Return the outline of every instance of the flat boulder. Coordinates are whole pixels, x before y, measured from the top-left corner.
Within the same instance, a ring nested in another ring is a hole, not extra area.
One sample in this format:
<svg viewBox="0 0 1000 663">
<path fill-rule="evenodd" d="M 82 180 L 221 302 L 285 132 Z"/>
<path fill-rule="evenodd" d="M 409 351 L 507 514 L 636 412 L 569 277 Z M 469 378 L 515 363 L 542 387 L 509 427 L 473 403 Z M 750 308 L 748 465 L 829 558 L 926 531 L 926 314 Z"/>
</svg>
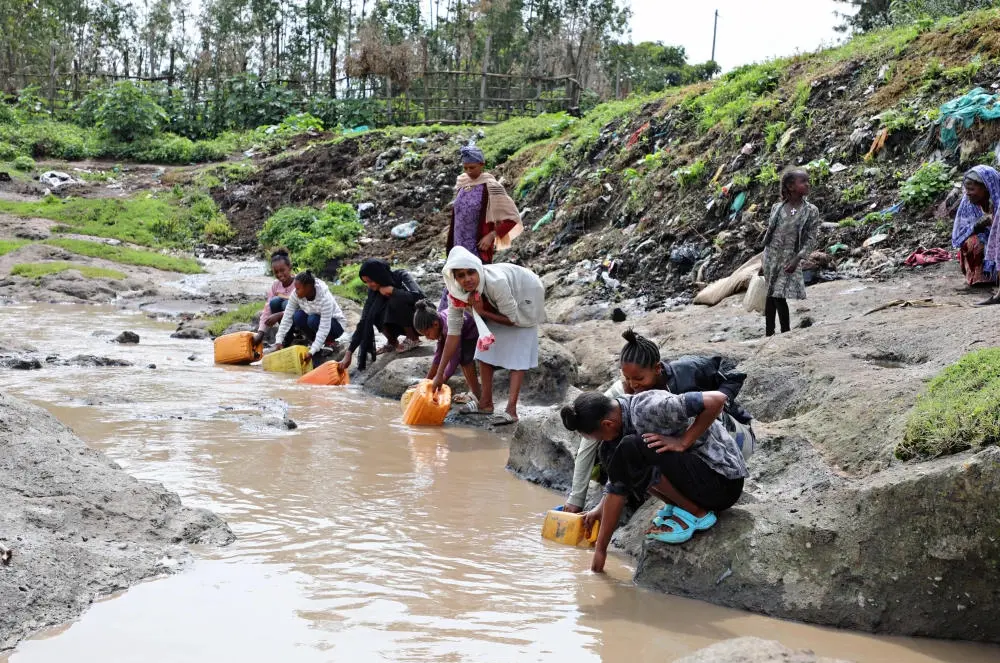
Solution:
<svg viewBox="0 0 1000 663">
<path fill-rule="evenodd" d="M 139 335 L 131 331 L 124 331 L 116 337 L 112 342 L 122 344 L 137 344 L 141 341 Z M 95 331 L 95 335 L 99 334 Z"/>
<path fill-rule="evenodd" d="M 183 327 L 171 334 L 171 338 L 193 340 L 210 338 L 210 334 L 207 330 L 197 327 Z"/>
</svg>

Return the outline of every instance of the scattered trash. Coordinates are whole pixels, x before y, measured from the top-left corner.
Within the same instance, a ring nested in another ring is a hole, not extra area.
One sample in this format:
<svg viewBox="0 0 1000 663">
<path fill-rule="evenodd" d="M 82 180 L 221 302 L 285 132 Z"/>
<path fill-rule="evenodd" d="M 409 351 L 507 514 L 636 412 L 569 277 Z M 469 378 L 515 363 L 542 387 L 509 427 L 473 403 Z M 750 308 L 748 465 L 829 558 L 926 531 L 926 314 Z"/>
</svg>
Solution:
<svg viewBox="0 0 1000 663">
<path fill-rule="evenodd" d="M 627 318 L 626 314 L 621 308 L 617 307 L 612 310 L 611 316 L 611 320 L 617 323 L 624 322 Z"/>
<path fill-rule="evenodd" d="M 945 249 L 939 248 L 924 249 L 923 247 L 918 247 L 904 262 L 905 265 L 910 267 L 928 265 L 950 261 L 953 255 Z"/>
<path fill-rule="evenodd" d="M 879 306 L 868 311 L 862 314 L 866 316 L 873 313 L 895 307 L 903 308 L 916 307 L 940 307 L 942 304 L 935 303 L 932 298 L 926 298 L 921 300 L 908 300 L 898 299 Z"/>
<path fill-rule="evenodd" d="M 713 185 L 717 184 L 725 169 L 725 164 L 720 165 L 710 183 Z"/>
<path fill-rule="evenodd" d="M 394 226 L 391 230 L 392 237 L 398 239 L 407 239 L 413 236 L 418 226 L 418 222 L 415 220 L 411 220 L 411 221 Z"/>
<path fill-rule="evenodd" d="M 692 244 L 686 244 L 674 248 L 671 252 L 669 261 L 683 269 L 690 270 L 701 257 L 701 252 L 699 248 Z"/>
<path fill-rule="evenodd" d="M 347 129 L 343 130 L 342 134 L 347 135 L 361 133 L 369 130 L 369 127 L 366 125 L 361 125 L 351 129 Z"/>
<path fill-rule="evenodd" d="M 880 211 L 879 214 L 884 215 L 892 216 L 900 212 L 903 208 L 903 204 L 904 203 L 900 202 L 895 204 Z"/>
<path fill-rule="evenodd" d="M 536 231 L 547 224 L 551 222 L 555 217 L 555 211 L 552 207 L 532 226 L 532 231 Z"/>
<path fill-rule="evenodd" d="M 839 162 L 835 162 L 830 168 L 831 174 L 836 174 L 843 171 L 848 170 L 848 166 L 847 166 Z"/>
<path fill-rule="evenodd" d="M 752 155 L 755 149 L 754 143 L 748 141 L 741 149 L 740 153 L 746 156 Z"/>
<path fill-rule="evenodd" d="M 791 127 L 783 134 L 776 145 L 776 149 L 779 153 L 784 151 L 791 139 L 794 134 L 798 131 L 798 127 Z"/>
<path fill-rule="evenodd" d="M 640 139 L 642 135 L 645 131 L 649 129 L 651 123 L 647 122 L 638 129 L 632 133 L 627 141 L 626 146 L 629 148 L 633 147 Z"/>
<path fill-rule="evenodd" d="M 601 277 L 605 284 L 612 289 L 616 289 L 620 287 L 621 283 L 619 280 L 612 278 L 606 272 L 601 274 Z"/>
<path fill-rule="evenodd" d="M 867 248 L 878 244 L 883 242 L 888 239 L 889 235 L 885 233 L 882 233 L 873 235 L 867 239 L 862 243 L 862 247 Z"/>
<path fill-rule="evenodd" d="M 850 247 L 845 244 L 841 243 L 837 243 L 827 248 L 827 250 L 831 255 L 835 255 L 843 251 L 848 251 Z"/>
<path fill-rule="evenodd" d="M 940 127 L 940 140 L 942 145 L 953 151 L 958 144 L 958 126 L 960 123 L 963 129 L 969 129 L 977 119 L 986 120 L 995 120 L 1000 119 L 1000 95 L 990 95 L 982 88 L 975 88 L 964 95 L 947 102 L 940 107 L 940 116 L 936 122 Z"/>
<path fill-rule="evenodd" d="M 40 176 L 39 181 L 43 184 L 54 189 L 56 189 L 62 186 L 75 183 L 75 181 L 71 176 L 66 173 L 58 171 L 47 171 Z"/>
<path fill-rule="evenodd" d="M 374 215 L 375 209 L 375 203 L 371 202 L 363 202 L 358 205 L 357 210 L 358 217 L 361 219 L 366 219 Z"/>
<path fill-rule="evenodd" d="M 731 568 L 727 568 L 717 579 L 715 583 L 716 585 L 720 584 L 728 578 L 733 575 Z"/>
<path fill-rule="evenodd" d="M 889 130 L 886 128 L 882 128 L 876 135 L 872 143 L 869 151 L 864 158 L 866 160 L 871 160 L 882 150 L 889 135 Z"/>
<path fill-rule="evenodd" d="M 734 218 L 744 206 L 746 202 L 747 196 L 747 192 L 740 192 L 736 197 L 730 207 L 730 212 L 732 212 L 732 218 Z"/>
</svg>

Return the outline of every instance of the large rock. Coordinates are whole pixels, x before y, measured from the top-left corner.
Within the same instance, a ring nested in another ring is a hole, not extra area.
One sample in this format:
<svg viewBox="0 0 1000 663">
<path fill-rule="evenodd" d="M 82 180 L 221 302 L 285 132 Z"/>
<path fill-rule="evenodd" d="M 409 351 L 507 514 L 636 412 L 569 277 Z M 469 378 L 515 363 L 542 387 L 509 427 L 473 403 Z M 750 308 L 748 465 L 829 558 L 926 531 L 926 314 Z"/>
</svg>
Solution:
<svg viewBox="0 0 1000 663">
<path fill-rule="evenodd" d="M 562 402 L 568 389 L 577 382 L 577 366 L 573 355 L 557 342 L 543 335 L 539 340 L 538 367 L 527 372 L 522 387 L 520 400 L 527 404 L 549 404 Z M 494 378 L 495 393 L 502 395 L 508 394 L 509 374 L 507 370 L 496 370 Z"/>
<path fill-rule="evenodd" d="M 522 415 L 511 442 L 507 467 L 518 477 L 562 492 L 567 491 L 571 485 L 576 454 L 580 443 L 580 435 L 566 430 L 562 423 L 559 413 L 560 404 L 549 408 L 530 411 Z"/>
<path fill-rule="evenodd" d="M 1000 448 L 992 447 L 974 455 L 967 454 L 916 465 L 897 466 L 862 480 L 839 481 L 835 478 L 804 487 L 785 482 L 783 490 L 758 494 L 759 502 L 741 505 L 721 515 L 718 525 L 682 546 L 643 542 L 639 526 L 626 545 L 641 551 L 635 581 L 646 587 L 774 616 L 868 631 L 1000 642 L 1000 515 Z"/>
<path fill-rule="evenodd" d="M 777 642 L 754 637 L 743 637 L 717 643 L 678 660 L 674 663 L 849 663 L 842 660 L 819 657 L 809 650 L 792 650 Z"/>
<path fill-rule="evenodd" d="M 196 340 L 201 339 L 206 339 L 210 338 L 209 332 L 205 329 L 197 327 L 183 327 L 171 334 L 171 338 Z"/>
<path fill-rule="evenodd" d="M 169 558 L 187 559 L 186 543 L 225 545 L 235 538 L 226 524 L 209 511 L 184 507 L 177 495 L 156 484 L 141 482 L 127 474 L 101 453 L 90 448 L 43 409 L 0 394 L 0 504 L 0 546 L 11 550 L 11 560 L 0 571 L 0 650 L 8 648 L 35 630 L 73 620 L 91 604 L 95 597 L 122 590 L 146 578 L 168 572 L 176 566 Z"/>
</svg>

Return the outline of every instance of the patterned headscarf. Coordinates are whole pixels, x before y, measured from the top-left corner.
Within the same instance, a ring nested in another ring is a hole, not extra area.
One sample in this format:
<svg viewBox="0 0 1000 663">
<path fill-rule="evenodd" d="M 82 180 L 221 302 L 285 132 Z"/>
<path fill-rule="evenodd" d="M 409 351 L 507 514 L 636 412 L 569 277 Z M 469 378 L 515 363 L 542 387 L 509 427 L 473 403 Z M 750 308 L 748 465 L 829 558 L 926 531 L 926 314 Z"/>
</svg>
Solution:
<svg viewBox="0 0 1000 663">
<path fill-rule="evenodd" d="M 979 219 L 983 216 L 983 211 L 969 200 L 967 195 L 964 195 L 957 211 L 953 227 L 952 244 L 954 248 L 958 248 L 974 234 L 974 228 Z M 992 167 L 981 165 L 977 165 L 967 172 L 964 179 L 979 182 L 986 187 L 993 205 L 994 219 L 998 218 L 996 212 L 1000 205 L 1000 174 Z"/>
<path fill-rule="evenodd" d="M 462 147 L 460 152 L 461 158 L 463 164 L 485 164 L 485 157 L 483 151 L 474 145 L 467 145 Z"/>
</svg>

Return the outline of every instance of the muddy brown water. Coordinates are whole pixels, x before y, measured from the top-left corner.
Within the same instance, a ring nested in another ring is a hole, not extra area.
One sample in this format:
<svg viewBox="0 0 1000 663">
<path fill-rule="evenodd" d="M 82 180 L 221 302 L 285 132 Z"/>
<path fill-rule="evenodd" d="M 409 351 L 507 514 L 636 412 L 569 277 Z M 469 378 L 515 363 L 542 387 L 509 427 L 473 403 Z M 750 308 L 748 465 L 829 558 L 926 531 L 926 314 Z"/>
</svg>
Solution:
<svg viewBox="0 0 1000 663">
<path fill-rule="evenodd" d="M 349 389 L 300 387 L 292 380 L 255 369 L 214 367 L 210 342 L 169 339 L 173 325 L 114 308 L 20 305 L 3 307 L 2 343 L 32 343 L 43 354 L 98 354 L 134 361 L 134 369 L 53 368 L 3 374 L 4 387 L 41 405 L 137 477 L 165 484 L 190 504 L 212 508 L 228 520 L 239 539 L 228 548 L 196 550 L 196 561 L 175 575 L 150 581 L 95 604 L 79 620 L 22 643 L 8 659 L 10 663 L 44 663 L 74 660 L 111 662 L 328 661 L 670 661 L 719 640 L 751 634 L 834 657 L 867 662 L 1000 661 L 1000 647 L 915 639 L 877 637 L 774 620 L 698 602 L 647 592 L 632 585 L 628 561 L 613 555 L 604 577 L 589 573 L 589 552 L 542 542 L 539 535 L 543 511 L 561 502 L 562 496 L 516 479 L 504 470 L 507 449 L 502 439 L 472 428 L 410 429 L 399 423 L 399 405 Z M 92 335 L 94 329 L 138 331 L 142 339 L 138 346 L 116 346 Z M 284 411 L 300 425 L 291 432 L 267 425 Z"/>
</svg>

